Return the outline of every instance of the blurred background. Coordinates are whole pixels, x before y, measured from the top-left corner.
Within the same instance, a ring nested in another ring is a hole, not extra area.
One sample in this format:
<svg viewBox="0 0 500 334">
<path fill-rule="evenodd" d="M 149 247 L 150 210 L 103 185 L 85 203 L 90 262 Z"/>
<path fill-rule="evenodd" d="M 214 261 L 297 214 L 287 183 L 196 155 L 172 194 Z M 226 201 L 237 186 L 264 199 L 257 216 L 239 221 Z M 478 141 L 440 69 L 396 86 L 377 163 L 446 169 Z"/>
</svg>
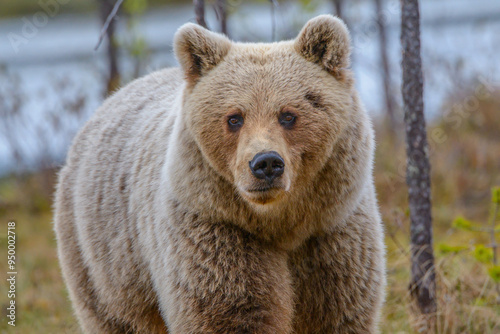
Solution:
<svg viewBox="0 0 500 334">
<path fill-rule="evenodd" d="M 1 333 L 76 333 L 77 328 L 58 267 L 51 209 L 55 181 L 73 136 L 108 94 L 136 78 L 177 63 L 172 53 L 173 34 L 184 22 L 197 22 L 192 1 L 125 0 L 98 46 L 102 27 L 114 5 L 115 0 L 3 0 L 0 6 L 0 193 L 1 249 L 7 249 L 7 221 L 17 221 L 18 282 L 16 329 L 6 325 L 7 287 L 1 284 Z M 438 297 L 438 329 L 440 333 L 500 333 L 500 272 L 496 268 L 496 232 L 500 231 L 497 213 L 500 200 L 494 193 L 500 182 L 500 0 L 421 0 L 421 37 L 424 74 L 424 106 L 427 119 L 432 171 L 432 192 Z M 382 333 L 412 333 L 415 329 L 407 291 L 409 278 L 409 223 L 405 172 L 404 129 L 401 92 L 400 2 L 395 0 L 277 0 L 271 1 L 215 0 L 205 2 L 205 17 L 208 28 L 215 31 L 225 30 L 233 40 L 268 42 L 294 38 L 307 20 L 319 14 L 332 13 L 344 18 L 352 34 L 352 65 L 361 97 L 375 124 L 377 140 L 375 175 L 380 205 L 387 233 L 388 265 L 388 295 L 381 325 Z M 2 256 L 0 263 L 6 267 L 6 256 Z"/>
</svg>

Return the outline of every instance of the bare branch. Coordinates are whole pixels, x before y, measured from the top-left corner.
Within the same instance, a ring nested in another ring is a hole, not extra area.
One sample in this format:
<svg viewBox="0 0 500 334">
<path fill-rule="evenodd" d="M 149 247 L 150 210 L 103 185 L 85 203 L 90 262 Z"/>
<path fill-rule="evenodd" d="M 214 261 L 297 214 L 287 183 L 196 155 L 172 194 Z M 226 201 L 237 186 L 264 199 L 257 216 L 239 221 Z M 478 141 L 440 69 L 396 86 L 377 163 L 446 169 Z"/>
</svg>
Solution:
<svg viewBox="0 0 500 334">
<path fill-rule="evenodd" d="M 391 131 L 394 135 L 397 125 L 397 122 L 395 114 L 395 102 L 392 94 L 391 83 L 391 74 L 389 66 L 388 51 L 387 53 L 388 45 L 387 41 L 386 24 L 382 4 L 382 0 L 375 0 L 376 9 L 377 13 L 377 22 L 379 37 L 379 51 L 382 73 L 385 102 L 386 111 L 389 118 Z"/>
<path fill-rule="evenodd" d="M 108 29 L 110 24 L 115 17 L 117 13 L 119 8 L 123 2 L 123 0 L 117 0 L 112 10 L 108 16 L 101 30 L 98 42 L 94 49 L 95 52 L 99 47 Z"/>
</svg>

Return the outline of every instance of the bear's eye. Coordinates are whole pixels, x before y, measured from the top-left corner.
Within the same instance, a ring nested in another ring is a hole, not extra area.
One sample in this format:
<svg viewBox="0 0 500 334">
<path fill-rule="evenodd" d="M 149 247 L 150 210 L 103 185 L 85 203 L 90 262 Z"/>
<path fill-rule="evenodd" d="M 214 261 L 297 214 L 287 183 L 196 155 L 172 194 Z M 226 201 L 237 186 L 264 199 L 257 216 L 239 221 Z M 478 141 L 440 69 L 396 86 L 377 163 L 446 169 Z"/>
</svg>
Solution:
<svg viewBox="0 0 500 334">
<path fill-rule="evenodd" d="M 237 115 L 232 115 L 228 117 L 228 121 L 227 121 L 229 128 L 230 131 L 236 131 L 240 129 L 243 125 L 244 121 L 243 117 L 241 115 L 235 114 Z"/>
<path fill-rule="evenodd" d="M 288 112 L 284 112 L 286 113 L 281 114 L 279 118 L 279 121 L 281 125 L 287 129 L 288 129 L 292 128 L 295 123 L 296 120 L 296 116 L 292 113 Z"/>
</svg>

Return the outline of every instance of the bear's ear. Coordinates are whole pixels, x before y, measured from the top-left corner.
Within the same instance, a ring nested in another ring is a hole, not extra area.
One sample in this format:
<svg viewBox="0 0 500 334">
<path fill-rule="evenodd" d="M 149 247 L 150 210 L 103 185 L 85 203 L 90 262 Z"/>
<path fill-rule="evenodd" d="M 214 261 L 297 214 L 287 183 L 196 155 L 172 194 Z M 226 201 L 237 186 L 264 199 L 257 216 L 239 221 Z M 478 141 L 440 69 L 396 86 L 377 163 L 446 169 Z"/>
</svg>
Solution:
<svg viewBox="0 0 500 334">
<path fill-rule="evenodd" d="M 174 52 L 185 74 L 187 82 L 195 85 L 199 78 L 216 66 L 224 57 L 228 53 L 231 46 L 231 41 L 224 36 L 210 31 L 198 25 L 192 23 L 188 23 L 180 27 L 174 38 Z"/>
<path fill-rule="evenodd" d="M 343 21 L 331 15 L 322 15 L 308 21 L 299 34 L 294 43 L 295 50 L 308 60 L 321 65 L 329 72 L 338 78 L 342 78 L 342 70 L 348 67 L 350 62 L 350 39 L 348 30 Z"/>
</svg>

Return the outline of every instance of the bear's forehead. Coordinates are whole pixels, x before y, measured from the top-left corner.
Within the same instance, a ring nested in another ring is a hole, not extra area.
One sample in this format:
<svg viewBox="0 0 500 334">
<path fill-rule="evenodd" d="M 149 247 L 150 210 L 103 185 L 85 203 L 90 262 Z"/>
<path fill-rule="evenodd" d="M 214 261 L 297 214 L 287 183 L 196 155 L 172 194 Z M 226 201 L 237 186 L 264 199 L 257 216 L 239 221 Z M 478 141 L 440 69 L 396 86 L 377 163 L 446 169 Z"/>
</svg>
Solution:
<svg viewBox="0 0 500 334">
<path fill-rule="evenodd" d="M 294 49 L 292 44 L 288 42 L 280 42 L 282 43 L 264 44 L 235 44 L 229 53 L 213 72 L 210 79 L 212 85 L 224 85 L 228 84 L 234 87 L 243 87 L 247 89 L 262 87 L 262 89 L 282 87 L 283 88 L 289 86 L 295 89 L 299 86 L 313 86 L 331 84 L 335 81 L 332 76 L 325 71 L 317 64 L 311 63 L 298 54 Z"/>
<path fill-rule="evenodd" d="M 215 68 L 202 78 L 200 84 L 194 87 L 196 92 L 211 92 L 202 96 L 211 104 L 215 104 L 226 107 L 234 105 L 241 109 L 247 109 L 251 106 L 260 109 L 264 106 L 268 106 L 270 110 L 279 105 L 293 104 L 299 104 L 304 101 L 318 105 L 325 103 L 334 90 L 337 96 L 341 90 L 336 79 L 319 65 L 308 61 L 296 52 L 291 42 L 281 42 L 270 44 L 245 44 L 237 43 L 232 46 L 231 50 Z"/>
<path fill-rule="evenodd" d="M 253 43 L 249 44 L 237 43 L 233 44 L 232 48 L 224 60 L 228 62 L 244 63 L 248 65 L 252 64 L 257 67 L 271 64 L 287 62 L 288 63 L 296 63 L 301 60 L 299 55 L 294 51 L 291 43 L 287 42 L 282 42 L 278 43 L 269 44 L 263 43 L 259 44 Z"/>
</svg>

